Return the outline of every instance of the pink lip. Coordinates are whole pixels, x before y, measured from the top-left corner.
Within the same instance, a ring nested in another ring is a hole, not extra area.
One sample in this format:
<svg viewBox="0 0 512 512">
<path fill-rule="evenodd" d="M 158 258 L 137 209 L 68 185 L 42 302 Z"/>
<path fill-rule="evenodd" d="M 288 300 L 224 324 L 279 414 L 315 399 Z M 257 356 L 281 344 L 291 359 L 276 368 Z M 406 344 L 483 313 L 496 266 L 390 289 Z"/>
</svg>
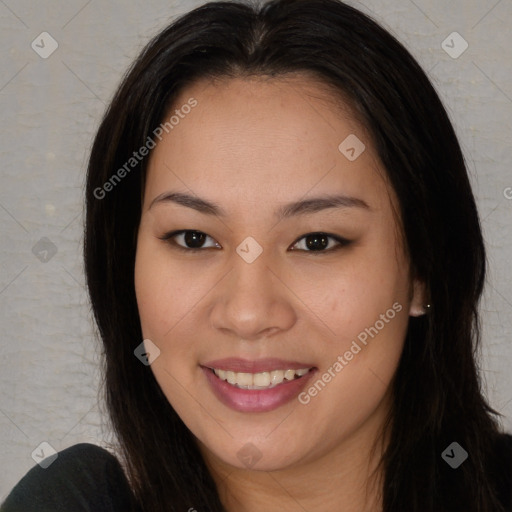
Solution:
<svg viewBox="0 0 512 512">
<path fill-rule="evenodd" d="M 317 370 L 312 368 L 306 375 L 291 381 L 286 381 L 272 388 L 259 390 L 242 389 L 234 386 L 216 376 L 212 369 L 204 366 L 200 366 L 213 392 L 220 402 L 232 409 L 239 412 L 265 412 L 273 410 L 289 402 L 296 397 L 305 387 Z M 307 368 L 307 365 L 300 368 Z M 276 369 L 275 365 L 272 369 Z"/>
<path fill-rule="evenodd" d="M 304 363 L 291 361 L 287 361 L 275 358 L 269 358 L 252 361 L 240 358 L 226 358 L 224 359 L 210 361 L 203 364 L 201 366 L 213 369 L 217 369 L 245 373 L 257 373 L 275 370 L 301 369 L 312 368 L 315 366 L 310 363 Z"/>
</svg>

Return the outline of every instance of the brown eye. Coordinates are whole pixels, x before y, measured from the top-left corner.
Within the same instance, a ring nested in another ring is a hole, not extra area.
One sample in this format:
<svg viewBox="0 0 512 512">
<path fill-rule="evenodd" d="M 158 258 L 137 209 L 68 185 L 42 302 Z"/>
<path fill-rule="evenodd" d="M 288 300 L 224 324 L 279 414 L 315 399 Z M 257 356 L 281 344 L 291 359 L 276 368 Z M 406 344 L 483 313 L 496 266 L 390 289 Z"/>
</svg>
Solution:
<svg viewBox="0 0 512 512">
<path fill-rule="evenodd" d="M 216 241 L 214 246 L 210 246 L 204 247 L 205 240 L 209 238 L 213 241 L 213 239 L 201 231 L 191 230 L 182 230 L 169 233 L 160 238 L 167 241 L 180 250 L 187 251 L 197 251 L 214 247 L 219 248 L 221 247 Z"/>
<path fill-rule="evenodd" d="M 207 235 L 201 232 L 191 231 L 183 233 L 183 240 L 188 248 L 199 248 L 203 245 Z"/>
<path fill-rule="evenodd" d="M 208 249 L 215 248 L 219 249 L 222 247 L 212 238 L 203 232 L 195 230 L 182 230 L 169 233 L 159 238 L 173 245 L 176 249 L 189 252 L 196 252 Z M 319 232 L 314 232 L 304 235 L 292 245 L 292 250 L 319 254 L 328 253 L 348 245 L 352 242 L 336 235 Z M 209 246 L 204 246 L 204 242 L 208 239 L 214 240 L 214 244 Z M 302 244 L 302 247 L 296 247 Z"/>
<path fill-rule="evenodd" d="M 291 249 L 294 250 L 299 250 L 307 252 L 325 253 L 342 247 L 347 245 L 351 242 L 336 235 L 327 234 L 322 232 L 317 232 L 315 233 L 311 233 L 304 235 L 297 241 L 296 241 L 292 247 L 295 247 L 304 241 L 304 244 L 298 249 Z M 329 245 L 331 239 L 335 241 L 334 247 Z"/>
</svg>

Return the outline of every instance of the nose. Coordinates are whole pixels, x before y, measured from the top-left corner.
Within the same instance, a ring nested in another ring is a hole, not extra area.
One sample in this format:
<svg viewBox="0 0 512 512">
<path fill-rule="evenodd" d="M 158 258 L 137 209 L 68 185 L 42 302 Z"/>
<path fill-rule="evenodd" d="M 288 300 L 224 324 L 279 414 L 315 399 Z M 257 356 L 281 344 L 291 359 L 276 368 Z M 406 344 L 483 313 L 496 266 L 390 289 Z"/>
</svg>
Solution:
<svg viewBox="0 0 512 512">
<path fill-rule="evenodd" d="M 276 270 L 269 267 L 264 251 L 253 263 L 248 263 L 235 254 L 233 260 L 233 268 L 215 289 L 214 304 L 210 314 L 211 325 L 226 334 L 246 340 L 255 340 L 271 336 L 277 333 L 291 329 L 297 320 L 297 316 L 293 303 L 293 293 Z"/>
</svg>

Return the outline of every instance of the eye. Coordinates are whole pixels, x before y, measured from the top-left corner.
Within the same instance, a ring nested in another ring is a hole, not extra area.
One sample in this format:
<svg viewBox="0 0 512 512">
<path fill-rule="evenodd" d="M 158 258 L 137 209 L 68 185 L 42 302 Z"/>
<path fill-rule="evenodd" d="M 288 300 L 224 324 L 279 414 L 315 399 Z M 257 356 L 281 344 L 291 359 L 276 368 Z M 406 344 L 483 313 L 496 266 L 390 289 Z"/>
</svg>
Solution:
<svg viewBox="0 0 512 512">
<path fill-rule="evenodd" d="M 304 235 L 293 243 L 291 247 L 292 251 L 297 251 L 316 253 L 316 254 L 327 253 L 334 251 L 350 244 L 351 241 L 336 235 L 319 232 L 313 232 Z M 204 246 L 205 239 L 215 240 L 203 232 L 195 230 L 181 230 L 168 233 L 159 238 L 169 243 L 175 248 L 182 251 L 191 252 L 198 252 L 206 249 L 215 248 L 219 249 L 222 247 L 216 242 L 211 246 Z M 335 241 L 334 246 L 328 242 Z M 302 242 L 302 247 L 298 247 Z"/>
<path fill-rule="evenodd" d="M 176 249 L 189 252 L 196 252 L 204 249 L 203 244 L 206 238 L 212 238 L 200 231 L 190 230 L 180 230 L 165 234 L 162 238 L 161 236 L 160 239 L 168 242 L 173 245 Z M 221 248 L 220 246 L 216 241 L 213 247 Z M 184 245 L 177 242 L 178 238 Z M 205 248 L 211 248 L 211 246 Z"/>
<path fill-rule="evenodd" d="M 293 244 L 292 246 L 292 250 L 298 250 L 306 252 L 311 252 L 319 254 L 322 253 L 327 253 L 341 248 L 350 244 L 351 241 L 336 235 L 319 232 L 314 232 L 304 235 Z M 330 247 L 329 241 L 333 240 L 338 244 Z M 293 248 L 300 244 L 302 244 L 302 248 L 294 249 Z M 304 240 L 304 243 L 300 242 Z"/>
</svg>

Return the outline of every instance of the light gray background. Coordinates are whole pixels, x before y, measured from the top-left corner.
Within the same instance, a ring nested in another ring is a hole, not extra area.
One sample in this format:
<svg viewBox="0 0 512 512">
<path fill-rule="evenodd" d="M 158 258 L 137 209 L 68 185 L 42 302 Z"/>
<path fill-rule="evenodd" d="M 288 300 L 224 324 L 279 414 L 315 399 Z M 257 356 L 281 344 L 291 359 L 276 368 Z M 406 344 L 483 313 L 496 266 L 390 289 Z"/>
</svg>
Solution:
<svg viewBox="0 0 512 512">
<path fill-rule="evenodd" d="M 30 455 L 43 440 L 59 450 L 83 441 L 104 445 L 110 438 L 97 401 L 100 352 L 95 337 L 85 290 L 81 256 L 84 176 L 88 151 L 101 116 L 123 73 L 149 39 L 178 15 L 202 3 L 194 0 L 173 1 L 65 0 L 0 0 L 1 48 L 0 52 L 1 162 L 0 223 L 2 232 L 0 252 L 0 319 L 3 339 L 0 348 L 0 501 L 35 462 Z M 512 143 L 512 51 L 510 43 L 512 24 L 512 0 L 366 0 L 362 2 L 349 2 L 377 19 L 403 42 L 428 72 L 448 108 L 464 150 L 478 202 L 489 253 L 490 273 L 482 309 L 484 329 L 482 372 L 493 407 L 505 414 L 504 427 L 512 432 L 512 272 L 510 262 L 512 254 Z M 30 45 L 42 31 L 48 31 L 60 46 L 47 60 L 39 57 Z M 455 30 L 470 44 L 467 50 L 455 60 L 442 49 L 442 42 Z M 57 247 L 57 253 L 46 262 L 39 261 L 31 249 L 44 236 Z"/>
</svg>

